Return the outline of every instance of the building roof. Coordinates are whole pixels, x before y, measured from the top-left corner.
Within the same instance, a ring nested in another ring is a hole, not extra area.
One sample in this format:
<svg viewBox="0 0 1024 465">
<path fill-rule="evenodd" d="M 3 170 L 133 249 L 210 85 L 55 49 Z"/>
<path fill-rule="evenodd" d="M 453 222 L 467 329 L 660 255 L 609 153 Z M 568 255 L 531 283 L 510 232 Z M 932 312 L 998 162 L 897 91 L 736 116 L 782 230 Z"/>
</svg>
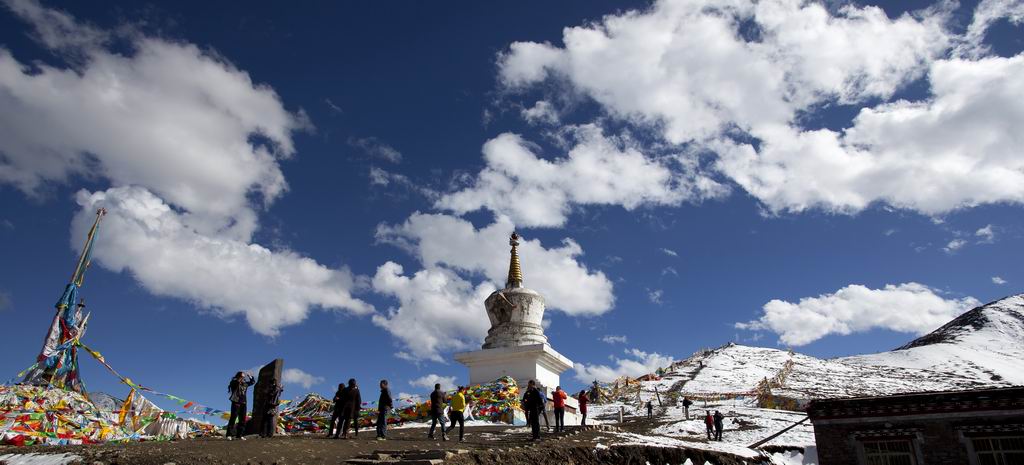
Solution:
<svg viewBox="0 0 1024 465">
<path fill-rule="evenodd" d="M 880 396 L 812 400 L 807 410 L 812 422 L 816 420 L 846 418 L 881 417 L 890 417 L 914 415 L 943 414 L 1000 410 L 1018 410 L 1024 416 L 1024 386 L 1016 387 L 959 391 L 925 392 Z"/>
</svg>

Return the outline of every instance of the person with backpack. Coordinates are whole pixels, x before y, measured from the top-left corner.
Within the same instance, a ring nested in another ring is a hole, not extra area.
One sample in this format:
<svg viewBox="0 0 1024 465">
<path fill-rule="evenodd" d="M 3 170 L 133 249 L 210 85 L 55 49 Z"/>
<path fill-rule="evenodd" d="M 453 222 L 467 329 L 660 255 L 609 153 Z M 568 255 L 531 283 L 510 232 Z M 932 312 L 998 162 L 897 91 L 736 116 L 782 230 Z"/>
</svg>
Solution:
<svg viewBox="0 0 1024 465">
<path fill-rule="evenodd" d="M 451 397 L 449 416 L 450 416 L 451 425 L 449 429 L 454 429 L 457 422 L 459 426 L 459 442 L 464 442 L 464 427 L 465 419 L 464 412 L 467 406 L 465 395 L 464 393 L 465 389 L 463 386 L 459 386 L 455 393 Z"/>
<path fill-rule="evenodd" d="M 443 442 L 448 440 L 446 432 L 444 417 L 444 406 L 446 402 L 446 395 L 441 389 L 440 383 L 436 383 L 434 389 L 430 395 L 430 408 L 431 426 L 427 437 L 433 441 L 435 428 L 439 423 Z"/>
<path fill-rule="evenodd" d="M 380 395 L 378 401 L 378 415 L 376 424 L 377 438 L 379 440 L 386 440 L 387 418 L 387 414 L 393 406 L 393 402 L 390 390 L 388 386 L 388 381 L 385 379 L 380 381 Z"/>
<path fill-rule="evenodd" d="M 691 402 L 687 397 L 684 397 L 682 402 L 683 410 L 684 408 L 685 419 L 688 420 L 690 419 L 689 414 L 689 408 L 692 404 L 692 400 Z"/>
<path fill-rule="evenodd" d="M 329 424 L 328 438 L 332 437 L 336 439 L 338 438 L 340 433 L 343 414 L 343 410 L 345 391 L 345 383 L 339 384 L 336 392 L 333 398 L 333 408 L 332 417 Z"/>
<path fill-rule="evenodd" d="M 716 409 L 713 419 L 714 423 L 715 437 L 717 441 L 722 441 L 723 423 L 724 416 Z"/>
<path fill-rule="evenodd" d="M 540 395 L 542 400 L 541 405 L 541 411 L 540 415 L 544 420 L 547 431 L 550 432 L 551 430 L 549 419 L 547 415 L 546 407 L 548 402 L 548 398 L 545 390 L 538 387 L 537 390 Z"/>
<path fill-rule="evenodd" d="M 261 426 L 260 437 L 265 438 L 272 438 L 276 430 L 276 419 L 277 409 L 280 403 L 280 397 L 284 387 L 279 386 L 275 381 L 272 381 L 269 389 L 270 397 L 265 405 L 264 417 Z"/>
<path fill-rule="evenodd" d="M 552 401 L 556 424 L 555 428 L 556 432 L 563 432 L 565 429 L 564 425 L 565 401 L 568 397 L 566 393 L 562 391 L 561 386 L 557 386 L 555 391 L 552 394 Z"/>
<path fill-rule="evenodd" d="M 715 429 L 715 424 L 714 419 L 710 411 L 706 411 L 704 422 L 705 422 L 708 440 L 712 440 L 715 436 L 714 427 Z"/>
<path fill-rule="evenodd" d="M 226 435 L 230 441 L 234 431 L 234 437 L 244 440 L 244 433 L 246 425 L 247 403 L 247 393 L 248 387 L 255 384 L 255 380 L 250 374 L 239 371 L 229 382 L 228 389 L 231 406 L 229 421 L 226 428 Z"/>
<path fill-rule="evenodd" d="M 526 391 L 521 400 L 521 405 L 526 414 L 528 423 L 531 427 L 532 435 L 532 440 L 540 440 L 540 422 L 539 418 L 543 410 L 544 396 L 537 387 L 534 380 L 530 380 Z"/>
<path fill-rule="evenodd" d="M 342 433 L 341 437 L 348 440 L 348 432 L 350 421 L 354 429 L 354 435 L 357 439 L 359 428 L 359 415 L 362 403 L 361 396 L 356 380 L 353 378 L 348 381 L 348 385 L 345 389 L 343 396 L 342 415 Z"/>
<path fill-rule="evenodd" d="M 578 400 L 581 416 L 581 426 L 586 426 L 587 410 L 587 406 L 589 402 L 589 397 L 585 390 L 581 390 L 578 396 Z"/>
</svg>

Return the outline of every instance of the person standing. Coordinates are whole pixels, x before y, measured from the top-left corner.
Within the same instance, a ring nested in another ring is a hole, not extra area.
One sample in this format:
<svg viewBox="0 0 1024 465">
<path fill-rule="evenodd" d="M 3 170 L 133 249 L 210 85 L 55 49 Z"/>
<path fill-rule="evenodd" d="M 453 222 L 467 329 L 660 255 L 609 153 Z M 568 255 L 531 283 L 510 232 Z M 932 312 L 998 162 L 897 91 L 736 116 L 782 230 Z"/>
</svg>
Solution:
<svg viewBox="0 0 1024 465">
<path fill-rule="evenodd" d="M 526 413 L 528 423 L 530 424 L 532 432 L 532 440 L 540 440 L 540 422 L 539 418 L 543 410 L 543 396 L 533 379 L 528 382 L 528 387 L 522 398 L 521 403 L 522 407 Z"/>
<path fill-rule="evenodd" d="M 428 435 L 428 439 L 434 439 L 434 434 L 435 428 L 439 423 L 443 442 L 448 440 L 446 432 L 443 412 L 446 401 L 446 395 L 441 389 L 440 383 L 437 383 L 430 395 L 430 400 L 431 404 L 430 408 L 431 426 Z"/>
<path fill-rule="evenodd" d="M 550 432 L 551 430 L 546 408 L 548 402 L 548 398 L 546 393 L 544 389 L 537 388 L 542 400 L 541 405 L 541 411 L 540 415 L 543 417 L 547 431 Z"/>
<path fill-rule="evenodd" d="M 651 401 L 646 402 L 647 418 L 649 419 L 653 418 L 653 406 Z"/>
<path fill-rule="evenodd" d="M 714 429 L 715 424 L 714 419 L 710 411 L 706 411 L 705 419 L 704 419 L 706 427 L 707 434 L 708 440 L 712 440 L 715 436 Z"/>
<path fill-rule="evenodd" d="M 581 390 L 578 396 L 578 401 L 580 409 L 581 416 L 581 426 L 586 426 L 587 408 L 589 401 L 589 397 L 585 390 Z"/>
<path fill-rule="evenodd" d="M 689 408 L 692 404 L 692 400 L 691 402 L 687 397 L 684 397 L 682 402 L 683 410 L 684 408 L 685 419 L 688 420 L 690 419 L 689 414 Z"/>
<path fill-rule="evenodd" d="M 345 387 L 344 383 L 340 383 L 333 399 L 333 411 L 329 426 L 328 437 L 338 438 L 340 433 L 343 414 L 343 408 L 345 391 Z"/>
<path fill-rule="evenodd" d="M 568 396 L 561 388 L 561 386 L 557 386 L 555 391 L 552 394 L 552 401 L 556 424 L 556 432 L 562 432 L 565 430 L 564 425 L 565 401 Z"/>
<path fill-rule="evenodd" d="M 271 395 L 267 401 L 264 413 L 263 421 L 261 425 L 260 437 L 267 438 L 273 437 L 276 429 L 276 417 L 278 405 L 280 404 L 280 397 L 284 387 L 279 386 L 276 382 L 272 380 L 269 391 Z"/>
<path fill-rule="evenodd" d="M 449 429 L 454 429 L 457 422 L 459 426 L 459 442 L 464 442 L 464 425 L 465 419 L 464 412 L 467 406 L 464 392 L 465 388 L 463 386 L 459 386 L 455 394 L 451 396 L 450 409 L 449 413 L 450 417 L 451 425 Z"/>
<path fill-rule="evenodd" d="M 393 406 L 393 402 L 387 380 L 380 380 L 380 395 L 378 401 L 378 415 L 376 424 L 377 438 L 378 440 L 382 440 L 386 439 L 387 419 L 387 414 Z"/>
<path fill-rule="evenodd" d="M 715 438 L 718 441 L 722 441 L 723 423 L 724 416 L 717 410 L 716 410 L 713 418 L 714 422 Z"/>
<path fill-rule="evenodd" d="M 349 380 L 343 397 L 342 426 L 342 438 L 347 440 L 348 436 L 349 423 L 351 420 L 354 430 L 354 436 L 358 438 L 359 424 L 359 415 L 362 403 L 359 388 L 354 378 Z"/>
<path fill-rule="evenodd" d="M 247 409 L 247 393 L 248 387 L 254 385 L 255 381 L 253 377 L 247 373 L 239 371 L 230 381 L 228 386 L 229 398 L 231 402 L 231 408 L 229 420 L 226 429 L 226 435 L 230 441 L 234 431 L 234 437 L 245 440 L 243 434 L 245 429 Z"/>
</svg>

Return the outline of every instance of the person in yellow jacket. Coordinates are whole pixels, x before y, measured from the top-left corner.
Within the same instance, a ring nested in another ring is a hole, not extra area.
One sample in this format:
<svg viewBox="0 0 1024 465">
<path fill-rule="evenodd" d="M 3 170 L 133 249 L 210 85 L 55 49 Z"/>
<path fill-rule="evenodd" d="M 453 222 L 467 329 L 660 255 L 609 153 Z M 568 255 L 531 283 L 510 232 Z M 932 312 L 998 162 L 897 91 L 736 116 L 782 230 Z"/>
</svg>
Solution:
<svg viewBox="0 0 1024 465">
<path fill-rule="evenodd" d="M 450 410 L 449 414 L 451 425 L 449 429 L 453 429 L 458 422 L 459 427 L 459 442 L 463 442 L 464 438 L 464 423 L 465 421 L 464 412 L 467 406 L 464 392 L 465 390 L 464 386 L 459 386 L 456 392 L 450 398 Z"/>
</svg>

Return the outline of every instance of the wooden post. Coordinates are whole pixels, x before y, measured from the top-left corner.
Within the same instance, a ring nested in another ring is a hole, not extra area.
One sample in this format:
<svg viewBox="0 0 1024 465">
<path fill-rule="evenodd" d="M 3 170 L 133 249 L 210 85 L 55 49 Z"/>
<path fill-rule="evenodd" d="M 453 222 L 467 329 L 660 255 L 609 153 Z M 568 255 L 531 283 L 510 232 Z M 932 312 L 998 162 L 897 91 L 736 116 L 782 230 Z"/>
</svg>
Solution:
<svg viewBox="0 0 1024 465">
<path fill-rule="evenodd" d="M 656 384 L 655 386 L 655 390 L 658 402 L 659 402 L 659 407 L 663 407 L 664 406 L 660 397 L 660 393 L 658 390 L 658 388 Z"/>
</svg>

